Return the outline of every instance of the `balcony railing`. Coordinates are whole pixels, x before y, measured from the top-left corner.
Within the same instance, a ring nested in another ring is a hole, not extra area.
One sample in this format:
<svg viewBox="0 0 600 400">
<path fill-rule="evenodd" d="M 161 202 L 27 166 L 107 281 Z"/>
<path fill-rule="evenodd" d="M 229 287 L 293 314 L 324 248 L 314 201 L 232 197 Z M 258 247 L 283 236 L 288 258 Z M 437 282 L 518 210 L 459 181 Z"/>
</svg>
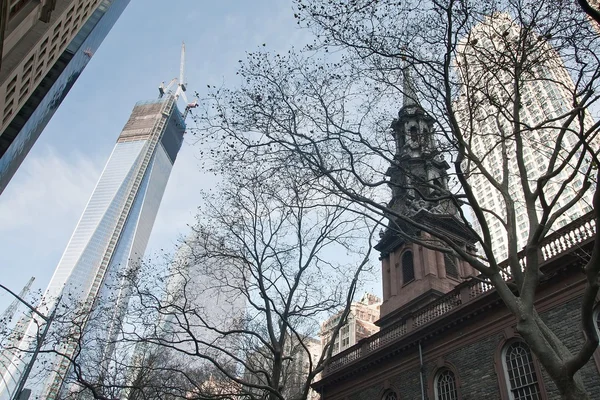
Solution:
<svg viewBox="0 0 600 400">
<path fill-rule="evenodd" d="M 425 306 L 407 318 L 394 324 L 363 340 L 359 343 L 332 357 L 330 364 L 326 367 L 323 375 L 325 376 L 353 363 L 363 357 L 384 347 L 410 332 L 435 320 L 461 306 L 480 297 L 493 289 L 493 285 L 476 279 L 465 282 L 439 299 Z M 540 246 L 543 263 L 572 249 L 594 237 L 596 230 L 593 213 L 589 213 L 547 236 Z M 522 262 L 525 255 L 523 251 L 519 253 L 519 258 Z M 499 265 L 506 266 L 506 261 Z"/>
</svg>

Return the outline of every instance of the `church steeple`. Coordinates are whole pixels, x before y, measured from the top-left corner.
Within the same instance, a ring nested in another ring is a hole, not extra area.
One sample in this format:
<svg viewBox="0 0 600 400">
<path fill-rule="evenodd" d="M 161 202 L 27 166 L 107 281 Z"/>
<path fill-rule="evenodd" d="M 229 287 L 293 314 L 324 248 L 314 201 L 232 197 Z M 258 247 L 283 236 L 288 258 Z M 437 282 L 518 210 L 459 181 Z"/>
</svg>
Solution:
<svg viewBox="0 0 600 400">
<path fill-rule="evenodd" d="M 390 177 L 389 185 L 392 190 L 392 200 L 389 205 L 404 214 L 408 214 L 423 208 L 438 213 L 455 215 L 457 210 L 453 203 L 447 200 L 437 200 L 443 193 L 448 192 L 448 163 L 440 157 L 441 152 L 435 139 L 434 127 L 435 121 L 432 117 L 428 115 L 418 101 L 416 92 L 409 68 L 405 67 L 403 74 L 404 78 L 403 89 L 403 105 L 398 114 L 398 118 L 392 122 L 392 134 L 395 140 L 396 150 L 394 161 L 386 173 Z"/>
<path fill-rule="evenodd" d="M 393 197 L 388 205 L 394 212 L 407 217 L 421 225 L 426 225 L 452 239 L 461 246 L 470 247 L 475 240 L 458 217 L 458 209 L 449 197 L 448 174 L 449 165 L 441 156 L 441 150 L 435 138 L 435 121 L 425 110 L 419 102 L 416 89 L 409 68 L 404 68 L 403 104 L 391 126 L 396 147 L 393 161 L 386 173 Z M 381 307 L 381 318 L 377 325 L 384 326 L 403 318 L 413 310 L 439 297 L 453 289 L 465 277 L 477 273 L 472 267 L 451 254 L 433 250 L 421 245 L 425 242 L 435 243 L 436 247 L 444 247 L 443 243 L 399 218 L 390 215 L 388 225 L 375 248 L 381 252 L 383 292 L 384 301 Z"/>
</svg>

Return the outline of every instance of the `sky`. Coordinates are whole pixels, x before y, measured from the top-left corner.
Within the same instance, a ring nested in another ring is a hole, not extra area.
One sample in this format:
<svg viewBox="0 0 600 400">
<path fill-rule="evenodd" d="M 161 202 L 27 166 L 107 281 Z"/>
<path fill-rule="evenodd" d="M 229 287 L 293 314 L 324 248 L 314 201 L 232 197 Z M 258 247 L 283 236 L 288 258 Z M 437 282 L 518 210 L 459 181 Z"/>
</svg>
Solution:
<svg viewBox="0 0 600 400">
<path fill-rule="evenodd" d="M 35 276 L 34 291 L 45 289 L 83 211 L 120 132 L 136 101 L 157 98 L 159 83 L 178 76 L 181 41 L 186 43 L 188 93 L 213 85 L 234 85 L 238 82 L 235 73 L 239 59 L 244 59 L 246 51 L 252 51 L 266 43 L 267 50 L 282 51 L 294 46 L 299 47 L 310 39 L 309 32 L 297 28 L 290 0 L 221 1 L 197 0 L 131 0 L 129 5 L 99 48 L 1 196 L 0 203 L 0 282 L 18 293 L 31 276 Z M 151 256 L 173 251 L 178 239 L 187 233 L 187 224 L 192 224 L 201 198 L 199 192 L 217 184 L 214 177 L 203 174 L 200 168 L 200 148 L 187 136 L 173 168 L 152 233 L 146 255 Z M 13 299 L 3 291 L 0 295 L 0 313 Z"/>
</svg>

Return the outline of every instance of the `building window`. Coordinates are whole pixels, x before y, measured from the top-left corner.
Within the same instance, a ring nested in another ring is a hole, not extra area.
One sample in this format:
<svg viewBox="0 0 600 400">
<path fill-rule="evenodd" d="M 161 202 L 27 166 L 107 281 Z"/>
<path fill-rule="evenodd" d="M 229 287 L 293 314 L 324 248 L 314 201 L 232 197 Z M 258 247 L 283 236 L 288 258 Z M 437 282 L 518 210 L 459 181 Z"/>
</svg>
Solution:
<svg viewBox="0 0 600 400">
<path fill-rule="evenodd" d="M 4 112 L 4 116 L 6 116 L 12 114 L 12 107 L 14 103 L 14 100 L 11 100 L 5 107 Z"/>
<path fill-rule="evenodd" d="M 11 80 L 7 86 L 7 91 L 10 92 L 16 87 L 17 78 L 16 74 Z"/>
<path fill-rule="evenodd" d="M 20 10 L 24 8 L 31 0 L 18 0 L 14 1 L 14 0 L 10 6 L 9 13 L 9 20 L 16 16 Z"/>
<path fill-rule="evenodd" d="M 382 398 L 382 400 L 398 400 L 398 398 L 397 394 L 393 391 L 387 391 Z"/>
<path fill-rule="evenodd" d="M 446 275 L 454 278 L 458 278 L 459 276 L 456 258 L 450 254 L 446 253 L 444 253 L 444 259 Z"/>
<path fill-rule="evenodd" d="M 541 395 L 532 355 L 528 346 L 523 341 L 514 341 L 506 346 L 503 355 L 503 364 L 509 396 L 510 400 L 538 400 L 542 398 Z"/>
<path fill-rule="evenodd" d="M 414 280 L 415 279 L 413 255 L 411 251 L 405 251 L 402 257 L 402 265 L 403 283 L 406 284 Z"/>
<path fill-rule="evenodd" d="M 447 368 L 440 369 L 435 378 L 434 383 L 435 400 L 458 400 L 458 393 L 455 374 L 451 370 Z"/>
</svg>

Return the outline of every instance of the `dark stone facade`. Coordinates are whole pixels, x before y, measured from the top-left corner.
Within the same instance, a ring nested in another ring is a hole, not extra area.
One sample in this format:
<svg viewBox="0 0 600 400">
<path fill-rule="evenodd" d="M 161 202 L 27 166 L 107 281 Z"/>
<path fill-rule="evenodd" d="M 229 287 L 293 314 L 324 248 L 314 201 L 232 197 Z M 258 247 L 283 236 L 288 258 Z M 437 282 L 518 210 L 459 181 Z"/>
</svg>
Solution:
<svg viewBox="0 0 600 400">
<path fill-rule="evenodd" d="M 569 349 L 570 351 L 575 352 L 583 346 L 584 338 L 580 328 L 580 317 L 581 303 L 580 299 L 575 299 L 541 314 L 544 321 L 552 328 L 554 332 Z M 585 386 L 592 397 L 600 399 L 600 382 L 599 367 L 592 358 L 580 372 Z M 544 379 L 548 393 L 549 399 L 561 399 L 555 386 L 545 371 L 543 371 Z"/>
<path fill-rule="evenodd" d="M 504 339 L 501 334 L 493 334 L 478 341 L 448 353 L 444 358 L 456 367 L 461 385 L 460 390 L 464 400 L 486 399 L 490 400 L 499 398 L 499 384 L 494 365 L 494 354 L 500 341 Z M 436 372 L 437 368 L 435 363 L 428 363 L 426 372 L 429 378 Z"/>
</svg>

